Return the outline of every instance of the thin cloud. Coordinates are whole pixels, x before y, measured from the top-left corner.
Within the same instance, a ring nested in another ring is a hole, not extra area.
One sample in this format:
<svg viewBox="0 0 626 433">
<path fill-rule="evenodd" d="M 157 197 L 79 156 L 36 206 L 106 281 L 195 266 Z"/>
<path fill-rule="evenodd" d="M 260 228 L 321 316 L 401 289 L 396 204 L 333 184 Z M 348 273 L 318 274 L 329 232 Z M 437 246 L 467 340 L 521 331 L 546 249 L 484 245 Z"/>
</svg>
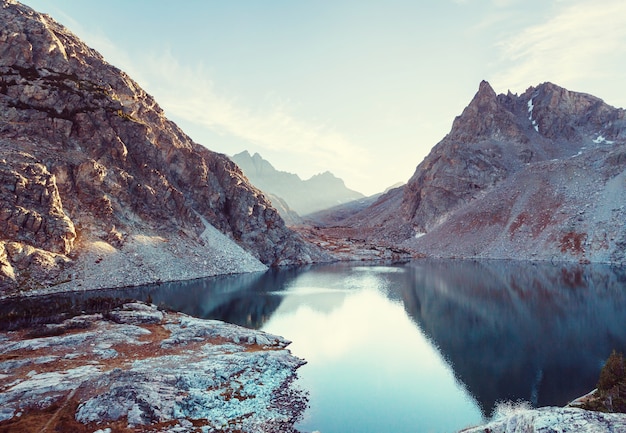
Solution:
<svg viewBox="0 0 626 433">
<path fill-rule="evenodd" d="M 495 76 L 494 80 L 499 87 L 522 90 L 530 84 L 535 84 L 539 81 L 552 80 L 564 85 L 573 85 L 591 78 L 608 79 L 610 71 L 623 71 L 623 65 L 618 65 L 626 44 L 626 2 L 619 0 L 611 0 L 600 2 L 579 2 L 573 5 L 563 4 L 562 9 L 554 16 L 546 21 L 527 28 L 498 44 L 501 55 L 501 62 L 506 64 L 503 71 Z"/>
<path fill-rule="evenodd" d="M 231 135 L 254 144 L 258 147 L 272 151 L 281 151 L 299 154 L 303 157 L 314 158 L 317 162 L 332 168 L 339 161 L 350 161 L 357 164 L 363 162 L 363 150 L 356 147 L 347 138 L 322 124 L 316 124 L 298 119 L 290 111 L 290 104 L 283 102 L 275 102 L 257 109 L 250 108 L 246 102 L 239 99 L 226 97 L 218 94 L 215 84 L 203 68 L 183 66 L 170 53 L 162 53 L 152 57 L 142 71 L 143 76 L 148 73 L 147 80 L 154 84 L 151 88 L 160 104 L 171 114 L 207 128 L 222 135 Z"/>
<path fill-rule="evenodd" d="M 70 16 L 60 11 L 56 11 L 65 23 L 89 45 L 97 48 L 106 60 L 125 71 L 157 100 L 160 106 L 169 114 L 206 128 L 219 135 L 236 137 L 268 151 L 289 153 L 298 158 L 311 161 L 312 168 L 316 166 L 320 171 L 329 170 L 359 179 L 363 178 L 363 169 L 357 169 L 371 162 L 366 150 L 356 146 L 342 134 L 323 124 L 300 119 L 294 114 L 290 104 L 273 98 L 271 102 L 255 109 L 250 101 L 224 96 L 219 93 L 207 70 L 197 65 L 182 65 L 166 47 L 159 53 L 132 57 L 100 32 L 87 29 Z"/>
<path fill-rule="evenodd" d="M 501 8 L 503 8 L 508 7 L 517 3 L 521 0 L 489 0 L 488 3 L 490 3 L 494 6 Z M 464 5 L 464 4 L 468 4 L 471 2 L 477 3 L 475 1 L 471 0 L 452 0 L 453 3 Z"/>
</svg>

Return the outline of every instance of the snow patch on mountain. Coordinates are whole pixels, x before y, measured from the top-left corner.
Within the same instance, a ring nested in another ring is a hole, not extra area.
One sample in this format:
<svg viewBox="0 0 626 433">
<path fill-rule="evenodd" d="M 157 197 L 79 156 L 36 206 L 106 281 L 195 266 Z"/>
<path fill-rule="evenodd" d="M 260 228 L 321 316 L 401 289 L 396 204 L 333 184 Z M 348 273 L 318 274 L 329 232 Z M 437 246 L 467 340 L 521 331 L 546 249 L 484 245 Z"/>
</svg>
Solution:
<svg viewBox="0 0 626 433">
<path fill-rule="evenodd" d="M 528 120 L 530 121 L 536 132 L 539 132 L 537 121 L 533 119 L 533 112 L 534 108 L 533 99 L 531 98 L 528 102 L 528 111 L 529 115 L 528 116 Z"/>
<path fill-rule="evenodd" d="M 614 141 L 607 140 L 603 135 L 599 134 L 596 139 L 595 139 L 592 141 L 596 144 L 614 144 Z"/>
</svg>

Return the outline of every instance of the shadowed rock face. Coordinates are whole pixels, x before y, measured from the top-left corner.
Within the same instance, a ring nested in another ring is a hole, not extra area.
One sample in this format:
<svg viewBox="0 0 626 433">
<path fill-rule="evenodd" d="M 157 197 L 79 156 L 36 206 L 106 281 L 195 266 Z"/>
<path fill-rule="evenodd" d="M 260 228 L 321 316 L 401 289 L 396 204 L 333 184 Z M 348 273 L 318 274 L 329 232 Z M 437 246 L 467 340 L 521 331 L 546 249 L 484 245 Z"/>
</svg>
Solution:
<svg viewBox="0 0 626 433">
<path fill-rule="evenodd" d="M 626 180 L 626 111 L 611 107 L 594 96 L 568 91 L 549 82 L 530 88 L 522 95 L 496 94 L 488 83 L 483 81 L 476 95 L 460 116 L 455 119 L 451 132 L 433 148 L 404 188 L 400 202 L 397 192 L 389 193 L 379 201 L 392 204 L 383 209 L 373 206 L 350 218 L 346 225 L 372 229 L 381 240 L 390 239 L 419 253 L 439 256 L 608 261 L 619 262 L 624 260 L 623 247 L 626 234 L 622 222 L 626 217 Z"/>
<path fill-rule="evenodd" d="M 265 264 L 272 265 L 308 262 L 318 254 L 286 227 L 277 212 L 258 190 L 249 184 L 237 166 L 225 156 L 210 151 L 194 142 L 166 117 L 157 103 L 123 72 L 105 62 L 101 56 L 52 19 L 16 2 L 3 0 L 0 6 L 0 126 L 0 284 L 11 288 L 36 280 L 45 284 L 57 282 L 61 264 L 71 267 L 90 244 L 102 241 L 118 251 L 123 251 L 125 242 L 137 236 L 159 237 L 187 245 L 201 256 L 204 245 L 201 236 L 208 222 Z M 199 275 L 238 271 L 231 266 L 220 266 L 198 271 Z"/>
</svg>

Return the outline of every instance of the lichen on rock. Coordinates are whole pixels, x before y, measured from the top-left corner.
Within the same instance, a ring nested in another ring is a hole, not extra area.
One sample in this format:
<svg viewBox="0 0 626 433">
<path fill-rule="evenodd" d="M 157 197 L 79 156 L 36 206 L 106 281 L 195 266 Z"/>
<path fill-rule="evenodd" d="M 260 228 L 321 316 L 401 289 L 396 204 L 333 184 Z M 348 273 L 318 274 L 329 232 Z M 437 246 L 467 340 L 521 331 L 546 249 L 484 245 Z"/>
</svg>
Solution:
<svg viewBox="0 0 626 433">
<path fill-rule="evenodd" d="M 306 406 L 306 394 L 293 385 L 297 370 L 304 362 L 285 349 L 289 342 L 276 336 L 219 322 L 196 319 L 181 314 L 160 312 L 156 307 L 138 303 L 129 303 L 113 311 L 70 318 L 59 324 L 48 324 L 36 331 L 23 330 L 0 334 L 0 408 L 0 427 L 15 431 L 38 431 L 43 428 L 82 432 L 111 428 L 119 432 L 145 428 L 155 432 L 168 431 L 176 425 L 179 432 L 220 431 L 260 431 L 291 432 Z M 52 414 L 42 418 L 43 413 Z"/>
</svg>

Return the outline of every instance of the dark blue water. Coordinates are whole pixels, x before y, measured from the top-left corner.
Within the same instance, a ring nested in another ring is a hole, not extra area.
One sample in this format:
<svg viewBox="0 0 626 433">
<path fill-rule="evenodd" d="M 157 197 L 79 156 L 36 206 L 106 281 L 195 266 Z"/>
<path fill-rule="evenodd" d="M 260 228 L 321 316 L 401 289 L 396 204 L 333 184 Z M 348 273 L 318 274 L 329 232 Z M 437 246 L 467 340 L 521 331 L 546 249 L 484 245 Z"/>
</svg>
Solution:
<svg viewBox="0 0 626 433">
<path fill-rule="evenodd" d="M 452 432 L 482 422 L 501 400 L 525 400 L 537 406 L 562 405 L 594 388 L 602 364 L 614 348 L 626 353 L 626 270 L 602 266 L 534 264 L 510 262 L 418 261 L 395 266 L 328 265 L 182 282 L 124 290 L 112 290 L 46 299 L 46 306 L 53 308 L 101 303 L 104 297 L 142 299 L 199 317 L 218 319 L 279 334 L 293 341 L 291 351 L 309 362 L 300 371 L 300 385 L 310 392 L 310 407 L 299 427 L 305 431 L 340 432 Z M 5 312 L 12 307 L 6 304 L 0 307 Z"/>
</svg>

